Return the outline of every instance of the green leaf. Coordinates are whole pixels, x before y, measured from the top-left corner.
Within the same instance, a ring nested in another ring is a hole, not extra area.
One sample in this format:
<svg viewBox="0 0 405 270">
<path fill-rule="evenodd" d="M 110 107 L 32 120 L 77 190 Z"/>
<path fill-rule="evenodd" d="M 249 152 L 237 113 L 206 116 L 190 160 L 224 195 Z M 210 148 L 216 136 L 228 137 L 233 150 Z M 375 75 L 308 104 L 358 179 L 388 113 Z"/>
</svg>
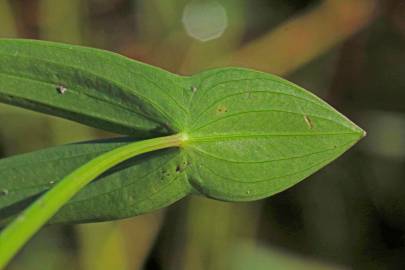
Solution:
<svg viewBox="0 0 405 270">
<path fill-rule="evenodd" d="M 111 170 L 85 188 L 56 215 L 51 222 L 79 222 L 116 219 L 139 214 L 163 207 L 191 193 L 196 193 L 217 199 L 229 201 L 244 201 L 260 199 L 284 190 L 305 178 L 335 159 L 357 142 L 366 133 L 323 101 L 300 87 L 273 75 L 245 69 L 229 68 L 211 70 L 188 77 L 183 77 L 100 50 L 44 42 L 12 40 L 0 42 L 0 101 L 56 115 L 101 128 L 135 136 L 151 136 L 155 132 L 168 134 L 181 133 L 188 135 L 188 141 L 180 148 L 160 151 L 135 158 Z M 122 145 L 126 141 L 110 140 L 62 146 L 6 159 L 0 161 L 0 189 L 7 190 L 0 199 L 0 219 L 14 214 L 33 198 L 49 188 L 51 182 L 57 181 L 76 168 L 102 153 Z M 62 83 L 68 90 L 62 95 L 54 88 Z"/>
<path fill-rule="evenodd" d="M 133 61 L 116 54 L 95 49 L 81 47 L 41 41 L 2 39 L 0 43 L 0 101 L 76 121 L 95 127 L 119 133 L 145 135 L 153 133 L 164 133 L 179 127 L 179 121 L 186 116 L 185 108 L 181 105 L 182 93 L 178 91 L 180 80 L 178 76 L 148 65 Z"/>
<path fill-rule="evenodd" d="M 185 174 L 177 170 L 177 164 L 182 164 L 182 155 L 174 149 L 169 149 L 158 152 L 149 153 L 129 160 L 99 177 L 83 190 L 72 200 L 52 219 L 51 223 L 64 222 L 75 222 L 96 221 L 116 219 L 140 214 L 164 207 L 183 197 L 191 191 Z M 125 145 L 134 141 L 127 138 L 102 140 L 65 145 L 16 156 L 0 161 L 0 220 L 13 216 L 24 208 L 41 194 L 52 187 L 61 179 L 72 171 L 96 157 L 115 148 Z"/>
<path fill-rule="evenodd" d="M 187 132 L 191 140 L 185 150 L 192 165 L 189 174 L 190 183 L 198 190 L 207 196 L 223 200 L 240 201 L 264 198 L 288 188 L 310 175 L 341 155 L 364 135 L 364 131 L 317 97 L 292 83 L 272 75 L 244 69 L 228 68 L 208 71 L 194 76 L 193 79 L 198 90 L 190 102 L 190 118 Z"/>
</svg>

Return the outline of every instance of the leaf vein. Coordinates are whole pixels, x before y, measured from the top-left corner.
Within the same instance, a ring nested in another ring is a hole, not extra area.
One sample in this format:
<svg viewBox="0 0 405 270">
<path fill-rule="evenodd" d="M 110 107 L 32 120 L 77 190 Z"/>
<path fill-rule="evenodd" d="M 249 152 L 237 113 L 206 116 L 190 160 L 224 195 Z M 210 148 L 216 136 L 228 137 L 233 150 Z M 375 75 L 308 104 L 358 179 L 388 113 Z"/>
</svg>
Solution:
<svg viewBox="0 0 405 270">
<path fill-rule="evenodd" d="M 285 177 L 287 177 L 295 175 L 309 170 L 319 165 L 325 163 L 323 162 L 328 161 L 332 158 L 329 157 L 327 158 L 322 160 L 306 168 L 292 173 L 273 177 L 265 179 L 263 179 L 255 181 L 248 181 L 250 182 L 237 180 L 233 178 L 227 177 L 220 175 L 213 170 L 207 166 L 203 164 L 200 165 L 205 168 L 213 174 L 219 177 L 230 181 L 233 182 L 245 184 L 259 184 L 264 182 L 271 181 Z M 334 149 L 332 150 L 336 150 L 338 149 Z"/>
<path fill-rule="evenodd" d="M 199 113 L 197 118 L 194 122 L 194 124 L 192 128 L 198 124 L 200 119 L 203 115 L 205 113 L 211 108 L 213 107 L 220 102 L 232 97 L 240 95 L 245 95 L 251 93 L 261 93 L 268 94 L 283 95 L 288 96 L 307 101 L 324 109 L 326 109 L 326 107 L 321 105 L 320 104 L 308 99 L 298 96 L 276 91 L 272 91 L 268 90 L 270 91 L 257 91 L 241 92 L 233 94 L 228 95 L 217 100 L 212 103 L 208 106 L 201 112 Z M 327 111 L 331 112 L 331 110 L 327 108 Z"/>
<path fill-rule="evenodd" d="M 267 110 L 257 110 L 247 111 L 231 114 L 229 114 L 223 117 L 221 117 L 206 123 L 192 130 L 194 132 L 220 121 L 226 120 L 230 118 L 242 115 L 253 113 L 257 113 L 276 112 L 286 113 L 304 116 L 305 115 L 309 117 L 312 117 L 324 120 L 338 124 L 343 126 L 347 128 L 351 128 L 339 122 L 335 121 L 332 119 L 327 118 L 315 115 L 305 114 L 294 112 L 282 110 L 269 109 Z"/>
<path fill-rule="evenodd" d="M 330 148 L 314 152 L 303 154 L 305 155 L 300 155 L 288 157 L 273 159 L 268 160 L 252 161 L 241 161 L 233 160 L 222 158 L 216 155 L 211 154 L 206 151 L 205 151 L 198 147 L 194 146 L 193 147 L 196 151 L 209 157 L 213 159 L 219 160 L 232 163 L 239 164 L 260 164 L 267 163 L 271 162 L 284 161 L 302 158 L 306 157 L 311 155 L 318 154 L 332 150 L 343 147 L 344 146 L 348 144 L 346 142 L 345 144 Z"/>
</svg>

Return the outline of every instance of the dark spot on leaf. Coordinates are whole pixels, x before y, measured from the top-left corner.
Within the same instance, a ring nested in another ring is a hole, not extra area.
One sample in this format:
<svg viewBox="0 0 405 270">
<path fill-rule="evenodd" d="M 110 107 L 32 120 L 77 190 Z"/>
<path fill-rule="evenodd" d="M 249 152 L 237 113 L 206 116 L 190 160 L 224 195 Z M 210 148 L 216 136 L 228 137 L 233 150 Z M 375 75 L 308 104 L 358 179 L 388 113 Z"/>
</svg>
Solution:
<svg viewBox="0 0 405 270">
<path fill-rule="evenodd" d="M 217 110 L 218 113 L 226 113 L 228 111 L 227 107 L 226 107 L 222 105 L 218 107 Z"/>
<path fill-rule="evenodd" d="M 170 176 L 170 172 L 166 171 L 168 170 L 163 169 L 162 172 L 162 179 L 166 177 L 169 177 Z"/>
<path fill-rule="evenodd" d="M 190 166 L 191 164 L 192 163 L 188 161 L 184 161 L 183 164 L 184 168 Z"/>
<path fill-rule="evenodd" d="M 180 173 L 182 170 L 181 166 L 179 165 L 177 165 L 176 168 L 176 173 Z"/>
<path fill-rule="evenodd" d="M 4 189 L 0 190 L 0 197 L 3 196 L 4 196 L 8 195 L 9 191 L 7 189 Z"/>
<path fill-rule="evenodd" d="M 171 130 L 170 124 L 167 122 L 166 121 L 163 125 L 166 130 Z"/>
</svg>

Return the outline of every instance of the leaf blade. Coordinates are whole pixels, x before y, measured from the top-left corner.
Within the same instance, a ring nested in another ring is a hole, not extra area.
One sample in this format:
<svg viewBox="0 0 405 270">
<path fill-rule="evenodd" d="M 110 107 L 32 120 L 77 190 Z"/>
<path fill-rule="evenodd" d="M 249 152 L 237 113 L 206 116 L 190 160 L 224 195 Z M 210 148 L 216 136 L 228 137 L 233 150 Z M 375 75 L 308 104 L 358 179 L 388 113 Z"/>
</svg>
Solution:
<svg viewBox="0 0 405 270">
<path fill-rule="evenodd" d="M 137 62 L 113 53 L 95 49 L 42 41 L 1 39 L 0 44 L 0 101 L 55 115 L 114 132 L 127 134 L 142 133 L 168 133 L 166 122 L 174 123 L 170 130 L 178 129 L 182 124 L 176 119 L 182 119 L 186 113 L 180 97 L 177 84 L 181 81 L 179 76 L 148 65 Z M 66 90 L 62 95 L 58 90 L 61 86 Z"/>
<path fill-rule="evenodd" d="M 59 211 L 57 215 L 50 221 L 54 223 L 74 223 L 107 220 L 127 217 L 159 209 L 184 197 L 189 191 L 189 187 L 185 178 L 185 174 L 180 174 L 175 170 L 182 157 L 178 150 L 173 149 L 159 153 L 151 153 L 138 158 L 132 159 L 101 176 L 84 189 Z M 25 205 L 20 203 L 32 197 L 36 197 L 50 188 L 66 175 L 95 157 L 104 153 L 133 141 L 132 139 L 119 139 L 103 140 L 74 144 L 59 146 L 0 160 L 0 174 L 1 184 L 0 189 L 7 190 L 7 194 L 0 197 L 0 219 L 5 219 L 19 212 Z"/>
<path fill-rule="evenodd" d="M 193 123 L 188 132 L 191 138 L 188 151 L 192 163 L 197 164 L 190 175 L 190 180 L 193 186 L 206 196 L 228 201 L 253 200 L 270 196 L 297 183 L 338 157 L 365 135 L 364 131 L 323 101 L 299 87 L 278 77 L 250 70 L 234 68 L 224 68 L 195 75 L 195 79 L 199 84 L 200 93 L 194 98 L 192 107 L 196 110 L 190 123 Z"/>
<path fill-rule="evenodd" d="M 38 41 L 0 40 L 0 101 L 56 115 L 112 131 L 140 136 L 151 136 L 157 133 L 170 133 L 179 132 L 188 134 L 189 140 L 181 149 L 149 154 L 137 159 L 131 160 L 106 174 L 83 190 L 55 216 L 52 223 L 69 223 L 117 219 L 147 212 L 167 205 L 193 192 L 217 199 L 231 201 L 250 201 L 270 196 L 299 182 L 341 155 L 366 133 L 325 102 L 302 88 L 276 76 L 246 69 L 232 68 L 213 69 L 190 77 L 183 77 L 109 53 L 94 49 Z M 104 142 L 92 142 L 58 147 L 0 161 L 0 187 L 10 188 L 8 195 L 0 198 L 0 218 L 5 218 L 20 210 L 24 202 L 46 190 L 51 181 L 56 181 L 97 155 L 120 145 L 126 141 L 113 140 Z M 57 92 L 59 86 L 65 87 L 66 93 Z"/>
</svg>

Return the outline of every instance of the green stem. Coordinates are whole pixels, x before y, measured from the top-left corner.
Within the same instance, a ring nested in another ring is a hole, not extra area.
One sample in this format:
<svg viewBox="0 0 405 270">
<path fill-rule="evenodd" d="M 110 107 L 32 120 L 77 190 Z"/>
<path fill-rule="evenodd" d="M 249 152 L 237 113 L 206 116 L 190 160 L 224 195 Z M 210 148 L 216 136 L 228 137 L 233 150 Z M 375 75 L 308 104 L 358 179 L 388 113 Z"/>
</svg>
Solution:
<svg viewBox="0 0 405 270">
<path fill-rule="evenodd" d="M 104 172 L 116 165 L 128 159 L 141 154 L 161 149 L 172 147 L 179 147 L 183 142 L 187 140 L 187 136 L 183 134 L 179 134 L 170 136 L 157 138 L 131 143 L 103 154 L 95 158 L 77 169 L 65 177 L 56 185 L 25 210 L 7 227 L 0 233 L 0 269 L 3 269 L 14 256 L 33 235 L 68 201 L 86 185 Z"/>
</svg>

